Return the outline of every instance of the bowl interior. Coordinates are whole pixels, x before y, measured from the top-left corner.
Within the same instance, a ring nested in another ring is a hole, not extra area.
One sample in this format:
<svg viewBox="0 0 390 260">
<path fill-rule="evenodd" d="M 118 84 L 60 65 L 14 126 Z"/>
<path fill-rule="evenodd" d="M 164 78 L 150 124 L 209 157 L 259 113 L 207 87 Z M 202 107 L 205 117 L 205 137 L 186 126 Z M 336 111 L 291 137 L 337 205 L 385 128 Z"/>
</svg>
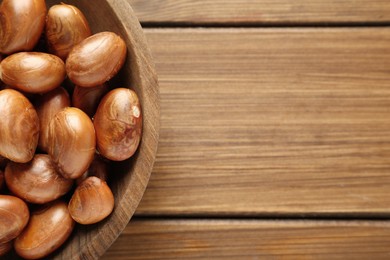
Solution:
<svg viewBox="0 0 390 260">
<path fill-rule="evenodd" d="M 120 72 L 112 81 L 111 87 L 125 87 L 133 89 L 138 95 L 141 102 L 143 117 L 143 131 L 140 145 L 135 155 L 126 161 L 112 164 L 110 170 L 110 179 L 109 183 L 115 197 L 115 205 L 114 212 L 106 219 L 98 224 L 85 226 L 76 225 L 74 232 L 64 245 L 52 255 L 49 259 L 95 259 L 102 255 L 121 233 L 132 216 L 140 201 L 147 185 L 153 165 L 157 148 L 159 124 L 159 99 L 157 78 L 154 69 L 154 65 L 140 25 L 131 8 L 126 0 L 46 0 L 48 8 L 61 2 L 77 6 L 85 15 L 89 23 L 93 33 L 104 31 L 111 31 L 121 35 L 127 44 L 128 53 L 126 63 Z M 15 255 L 11 255 L 9 259 L 15 259 Z"/>
</svg>

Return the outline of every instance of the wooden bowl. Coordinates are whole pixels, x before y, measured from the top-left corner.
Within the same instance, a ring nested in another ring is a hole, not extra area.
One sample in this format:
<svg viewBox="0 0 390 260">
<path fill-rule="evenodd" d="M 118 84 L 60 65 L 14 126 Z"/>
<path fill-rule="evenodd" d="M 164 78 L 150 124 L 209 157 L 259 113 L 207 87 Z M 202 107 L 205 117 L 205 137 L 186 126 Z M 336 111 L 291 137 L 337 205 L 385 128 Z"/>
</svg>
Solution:
<svg viewBox="0 0 390 260">
<path fill-rule="evenodd" d="M 121 233 L 133 215 L 143 195 L 151 173 L 157 149 L 159 128 L 159 100 L 158 85 L 153 62 L 140 24 L 126 0 L 63 0 L 63 2 L 77 6 L 85 15 L 91 27 L 93 33 L 104 31 L 111 31 L 121 35 L 127 44 L 128 54 L 126 62 L 121 71 L 114 79 L 115 87 L 127 87 L 135 90 L 140 99 L 143 113 L 143 131 L 141 143 L 135 155 L 128 160 L 118 163 L 114 163 L 110 173 L 110 185 L 116 198 L 114 212 L 106 219 L 98 224 L 85 226 L 77 225 L 71 236 L 64 245 L 48 258 L 53 259 L 96 259 L 105 253 L 105 252 Z M 46 0 L 48 7 L 61 2 L 60 0 Z M 15 259 L 15 255 L 11 252 L 7 258 Z"/>
</svg>

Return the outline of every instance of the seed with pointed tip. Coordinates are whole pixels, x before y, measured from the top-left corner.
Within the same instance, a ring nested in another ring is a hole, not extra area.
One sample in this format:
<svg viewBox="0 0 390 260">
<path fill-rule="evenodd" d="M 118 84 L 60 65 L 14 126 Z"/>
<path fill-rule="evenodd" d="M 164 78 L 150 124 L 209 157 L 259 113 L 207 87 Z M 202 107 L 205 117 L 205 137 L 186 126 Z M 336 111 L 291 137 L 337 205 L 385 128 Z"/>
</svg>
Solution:
<svg viewBox="0 0 390 260">
<path fill-rule="evenodd" d="M 91 30 L 85 17 L 81 11 L 75 6 L 62 3 L 57 5 L 53 5 L 48 12 L 46 21 L 45 34 L 50 52 L 58 56 L 62 59 L 65 60 L 73 47 L 80 42 L 91 35 Z"/>
<path fill-rule="evenodd" d="M 87 170 L 93 159 L 96 147 L 96 139 L 95 132 L 92 121 L 84 112 L 77 108 L 72 107 L 68 107 L 57 113 L 54 118 L 50 121 L 48 133 L 48 138 L 49 142 L 48 153 L 51 157 L 59 173 L 66 178 L 75 179 L 79 177 Z"/>
<path fill-rule="evenodd" d="M 93 224 L 98 222 L 110 215 L 113 210 L 114 206 L 114 197 L 111 191 L 106 182 L 94 176 L 92 176 L 84 180 L 76 189 L 68 205 L 69 211 L 73 219 L 77 222 L 81 224 Z"/>
</svg>

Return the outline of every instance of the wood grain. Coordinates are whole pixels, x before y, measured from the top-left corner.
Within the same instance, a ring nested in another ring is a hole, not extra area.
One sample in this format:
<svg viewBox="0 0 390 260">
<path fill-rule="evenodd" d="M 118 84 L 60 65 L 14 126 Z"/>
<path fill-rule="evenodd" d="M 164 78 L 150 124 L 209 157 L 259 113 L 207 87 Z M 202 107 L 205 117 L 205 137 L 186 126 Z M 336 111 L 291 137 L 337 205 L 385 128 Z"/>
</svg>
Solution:
<svg viewBox="0 0 390 260">
<path fill-rule="evenodd" d="M 390 2 L 386 0 L 304 0 L 232 0 L 228 1 L 218 0 L 199 0 L 195 1 L 189 0 L 128 0 L 142 23 L 168 23 L 173 24 L 177 23 L 200 24 L 252 24 L 256 25 L 263 24 L 295 24 L 318 23 L 353 23 L 376 22 L 390 22 Z"/>
<path fill-rule="evenodd" d="M 300 221 L 218 220 L 133 220 L 102 259 L 128 260 L 133 259 L 389 259 L 390 253 L 390 222 L 346 221 Z"/>
<path fill-rule="evenodd" d="M 202 29 L 194 29 L 147 29 L 146 33 L 155 59 L 160 82 L 161 100 L 161 131 L 157 158 L 150 183 L 137 212 L 141 215 L 247 215 L 264 216 L 315 215 L 390 216 L 390 120 L 390 31 L 386 28 L 356 28 Z"/>
</svg>

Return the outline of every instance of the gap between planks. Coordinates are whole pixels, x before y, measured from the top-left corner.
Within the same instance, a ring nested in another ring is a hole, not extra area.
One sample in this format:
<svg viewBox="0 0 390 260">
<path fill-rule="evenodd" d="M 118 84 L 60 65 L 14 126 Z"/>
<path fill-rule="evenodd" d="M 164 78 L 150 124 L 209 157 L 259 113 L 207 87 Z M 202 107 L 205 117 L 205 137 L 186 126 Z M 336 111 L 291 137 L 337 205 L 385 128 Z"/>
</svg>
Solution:
<svg viewBox="0 0 390 260">
<path fill-rule="evenodd" d="M 298 24 L 350 24 L 377 23 L 390 23 L 390 3 L 386 0 L 358 0 L 350 1 L 328 0 L 297 0 L 293 1 L 289 0 L 231 0 L 227 1 L 219 0 L 199 0 L 195 1 L 189 0 L 128 0 L 139 19 L 142 23 L 156 24 L 179 24 L 198 25 L 217 24 L 221 25 L 226 24 L 233 24 L 272 25 L 279 24 L 289 25 Z"/>
<path fill-rule="evenodd" d="M 255 259 L 259 257 L 275 259 L 285 258 L 290 259 L 341 259 L 388 259 L 390 252 L 389 246 L 390 242 L 390 222 L 386 221 L 377 222 L 365 221 L 306 221 L 287 220 L 281 221 L 233 220 L 133 220 L 102 259 L 197 259 Z"/>
</svg>

